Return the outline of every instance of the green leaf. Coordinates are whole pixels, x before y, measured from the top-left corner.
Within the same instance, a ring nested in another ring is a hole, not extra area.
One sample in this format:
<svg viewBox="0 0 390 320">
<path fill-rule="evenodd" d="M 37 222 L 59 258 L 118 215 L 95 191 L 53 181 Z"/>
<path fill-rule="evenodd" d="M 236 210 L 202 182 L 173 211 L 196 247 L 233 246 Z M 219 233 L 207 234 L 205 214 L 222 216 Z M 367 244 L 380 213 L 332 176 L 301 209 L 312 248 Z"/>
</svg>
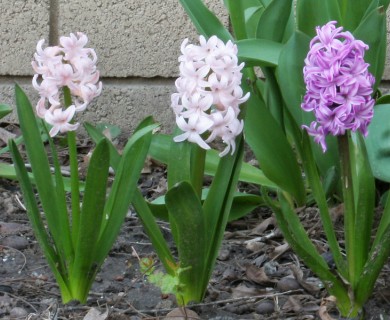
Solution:
<svg viewBox="0 0 390 320">
<path fill-rule="evenodd" d="M 329 210 L 325 190 L 322 185 L 311 147 L 310 139 L 306 131 L 303 134 L 303 166 L 314 198 L 319 209 L 322 225 L 336 265 L 340 274 L 346 277 L 347 275 L 347 271 L 344 258 L 342 256 L 338 242 Z"/>
<path fill-rule="evenodd" d="M 260 18 L 264 11 L 264 7 L 262 5 L 258 6 L 250 7 L 246 9 L 245 8 L 244 14 L 245 18 L 246 32 L 248 38 L 255 38 L 256 36 L 257 28 Z"/>
<path fill-rule="evenodd" d="M 88 168 L 85 190 L 83 198 L 78 236 L 75 249 L 75 258 L 71 276 L 72 286 L 72 290 L 75 296 L 79 297 L 81 302 L 85 302 L 92 283 L 98 270 L 94 260 L 95 256 L 95 249 L 98 239 L 101 223 L 104 218 L 103 213 L 106 197 L 109 166 L 109 148 L 106 140 L 101 140 L 94 150 L 91 157 Z"/>
<path fill-rule="evenodd" d="M 303 75 L 304 60 L 309 49 L 310 38 L 302 32 L 296 31 L 292 36 L 283 49 L 280 55 L 277 69 L 276 69 L 278 81 L 283 98 L 286 105 L 298 126 L 305 125 L 309 126 L 314 119 L 314 114 L 310 112 L 306 112 L 301 109 L 301 104 L 306 90 Z M 338 154 L 336 140 L 333 136 L 327 136 L 327 144 L 328 150 L 325 154 L 318 145 L 312 142 L 312 148 L 315 154 L 315 160 L 323 177 L 331 167 L 338 167 Z M 294 86 L 290 85 L 294 82 Z"/>
<path fill-rule="evenodd" d="M 262 197 L 257 195 L 237 192 L 234 195 L 233 201 L 231 209 L 229 216 L 228 221 L 232 221 L 237 220 L 243 217 L 251 212 L 256 208 L 265 204 Z M 165 196 L 160 196 L 152 201 L 151 203 L 148 203 L 148 205 L 153 214 L 156 218 L 168 221 L 169 217 L 168 211 L 165 204 Z M 202 196 L 202 201 L 206 199 L 209 189 L 203 189 Z"/>
<path fill-rule="evenodd" d="M 247 142 L 250 146 L 259 162 L 261 169 L 268 178 L 279 187 L 293 195 L 296 201 L 300 204 L 304 204 L 306 195 L 301 172 L 294 153 L 282 129 L 270 113 L 261 98 L 252 92 L 250 98 L 247 102 L 247 110 L 245 118 L 244 128 Z M 242 85 L 244 91 L 248 91 L 248 85 L 244 83 Z"/>
<path fill-rule="evenodd" d="M 385 104 L 390 104 L 390 95 L 388 94 L 386 95 L 384 95 L 380 97 L 377 99 L 376 100 L 376 105 Z"/>
<path fill-rule="evenodd" d="M 382 7 L 374 10 L 361 22 L 353 34 L 356 38 L 363 41 L 369 46 L 369 50 L 365 52 L 364 60 L 370 64 L 369 71 L 372 73 L 376 80 L 374 91 L 378 87 L 383 75 L 386 57 L 387 42 L 386 39 L 387 35 L 386 28 L 386 14 Z"/>
<path fill-rule="evenodd" d="M 4 117 L 10 113 L 12 112 L 12 108 L 9 106 L 4 104 L 0 104 L 0 119 Z"/>
<path fill-rule="evenodd" d="M 265 201 L 264 203 L 263 197 L 257 195 L 241 193 L 235 193 L 233 200 L 231 209 L 228 220 L 229 222 L 232 221 L 237 220 L 245 216 L 251 212 L 255 209 L 260 206 L 265 206 Z"/>
<path fill-rule="evenodd" d="M 15 173 L 18 178 L 22 192 L 27 215 L 31 224 L 36 238 L 43 252 L 60 288 L 64 300 L 72 298 L 67 284 L 67 273 L 60 269 L 61 263 L 61 259 L 58 255 L 56 248 L 51 246 L 51 241 L 44 224 L 35 197 L 33 188 L 22 158 L 14 141 L 12 139 L 9 144 L 9 145 L 15 169 Z"/>
<path fill-rule="evenodd" d="M 261 16 L 257 28 L 256 38 L 265 39 L 271 40 L 277 42 L 282 42 L 287 28 L 289 19 L 293 15 L 293 11 L 292 0 L 273 0 L 267 7 Z"/>
<path fill-rule="evenodd" d="M 117 168 L 119 164 L 121 156 L 120 155 L 115 147 L 109 139 L 104 135 L 102 131 L 92 125 L 88 123 L 84 123 L 84 126 L 87 131 L 89 135 L 95 143 L 97 143 L 102 139 L 106 139 L 108 142 L 109 149 L 110 153 L 109 152 L 110 160 L 110 166 L 116 171 Z"/>
<path fill-rule="evenodd" d="M 41 134 L 37 124 L 31 104 L 24 92 L 17 84 L 15 90 L 17 111 L 21 128 L 24 138 L 28 156 L 36 183 L 37 188 L 42 205 L 47 221 L 49 229 L 60 255 L 68 259 L 72 259 L 73 255 L 73 250 L 68 217 L 68 213 L 63 211 L 64 206 L 60 203 L 61 199 L 57 195 L 50 171 L 50 167 L 44 146 L 41 139 Z"/>
<path fill-rule="evenodd" d="M 373 225 L 375 201 L 375 183 L 368 158 L 367 152 L 362 135 L 359 133 L 355 133 L 351 132 L 351 137 L 349 141 L 353 191 L 354 189 L 355 206 L 356 210 L 355 215 L 355 239 L 353 244 L 355 247 L 355 259 L 357 266 L 357 272 L 362 272 L 364 266 L 368 258 L 368 254 L 370 249 L 372 225 Z"/>
<path fill-rule="evenodd" d="M 138 216 L 142 223 L 144 228 L 152 243 L 154 249 L 155 249 L 158 256 L 168 274 L 173 275 L 175 274 L 175 270 L 171 267 L 175 265 L 175 261 L 171 254 L 167 243 L 162 234 L 160 229 L 157 224 L 154 215 L 155 212 L 152 213 L 150 205 L 143 197 L 141 193 L 137 188 L 135 192 L 132 204 L 133 204 Z M 166 209 L 165 203 L 163 203 L 164 209 Z M 168 214 L 166 214 L 166 220 L 168 220 Z M 159 207 L 163 205 L 161 205 L 155 205 Z M 152 206 L 153 212 L 154 210 L 154 206 Z"/>
<path fill-rule="evenodd" d="M 153 122 L 152 117 L 148 117 L 140 124 L 133 135 L 128 141 L 125 147 L 119 164 L 117 170 L 113 184 L 105 206 L 104 213 L 106 217 L 100 230 L 100 235 L 97 246 L 97 250 L 95 260 L 99 266 L 102 263 L 112 246 L 117 236 L 137 187 L 137 182 L 144 164 L 151 140 L 151 131 L 158 126 L 151 123 Z"/>
<path fill-rule="evenodd" d="M 359 279 L 358 285 L 354 293 L 355 293 L 356 300 L 360 305 L 364 305 L 364 304 L 372 294 L 376 281 L 385 264 L 388 260 L 390 253 L 390 225 L 387 226 L 376 240 L 375 245 L 371 250 L 369 258 Z M 388 204 L 383 214 L 389 216 L 390 213 L 388 209 Z"/>
<path fill-rule="evenodd" d="M 297 0 L 296 11 L 298 29 L 313 38 L 316 32 L 315 28 L 318 26 L 322 26 L 329 22 L 334 20 L 339 22 L 341 26 L 343 24 L 341 18 L 340 10 L 338 0 Z"/>
<path fill-rule="evenodd" d="M 228 31 L 213 13 L 204 5 L 203 1 L 199 0 L 180 0 L 181 4 L 191 19 L 198 32 L 206 37 L 210 37 L 214 35 L 225 42 L 233 39 Z"/>
<path fill-rule="evenodd" d="M 366 139 L 366 145 L 368 154 L 368 158 L 372 169 L 373 175 L 378 179 L 383 181 L 390 182 L 390 163 L 389 159 L 390 155 L 390 128 L 388 125 L 388 119 L 390 119 L 390 104 L 382 104 L 374 106 L 374 115 L 369 128 L 369 133 Z"/>
<path fill-rule="evenodd" d="M 168 189 L 172 188 L 176 184 L 182 181 L 191 181 L 191 156 L 193 149 L 193 144 L 187 141 L 182 142 L 178 143 L 171 138 L 169 142 L 170 145 L 168 157 Z M 178 135 L 182 132 L 177 126 L 174 135 Z"/>
<path fill-rule="evenodd" d="M 383 6 L 385 11 L 387 11 L 388 7 L 390 3 L 390 0 L 380 0 L 379 2 L 379 6 Z"/>
<path fill-rule="evenodd" d="M 149 150 L 149 155 L 154 159 L 167 165 L 170 152 L 169 149 L 172 140 L 172 136 L 168 135 L 158 134 L 152 137 L 152 141 L 151 146 Z M 264 174 L 260 169 L 253 166 L 247 163 L 243 163 L 240 173 L 239 179 L 240 181 L 262 185 L 275 189 L 277 186 L 273 182 L 266 178 Z M 205 173 L 207 175 L 214 176 L 219 164 L 220 158 L 216 150 L 207 150 L 206 154 Z"/>
<path fill-rule="evenodd" d="M 304 61 L 309 50 L 309 46 L 310 38 L 300 31 L 296 31 L 289 40 L 282 48 L 279 58 L 276 70 L 278 81 L 285 103 L 298 125 L 305 124 L 309 124 L 313 119 L 312 113 L 305 112 L 301 109 L 301 105 L 306 89 L 303 77 L 303 73 Z"/>
<path fill-rule="evenodd" d="M 13 180 L 17 180 L 18 179 L 13 165 L 4 163 L 0 163 L 0 177 L 7 179 Z M 63 177 L 63 179 L 65 191 L 70 191 L 70 179 L 67 177 Z M 28 172 L 28 176 L 32 184 L 35 184 L 35 180 L 33 174 Z M 81 180 L 80 183 L 80 190 L 83 191 L 84 189 L 84 184 Z"/>
<path fill-rule="evenodd" d="M 279 56 L 283 48 L 282 44 L 270 40 L 264 39 L 247 39 L 243 40 L 236 41 L 238 48 L 238 57 L 240 61 L 245 62 L 245 67 L 254 66 L 276 66 L 278 63 Z"/>
<path fill-rule="evenodd" d="M 204 271 L 206 259 L 207 249 L 206 237 L 207 231 L 205 218 L 200 200 L 192 187 L 189 183 L 184 181 L 171 188 L 167 193 L 165 198 L 170 217 L 174 222 L 177 232 L 176 246 L 177 246 L 180 264 L 180 268 L 184 269 L 188 269 L 180 274 L 180 281 L 183 285 L 183 304 L 185 305 L 191 301 L 200 302 L 203 297 L 203 291 L 202 282 L 198 280 L 204 275 Z"/>
<path fill-rule="evenodd" d="M 206 240 L 209 246 L 205 262 L 205 271 L 200 281 L 203 288 L 203 293 L 205 293 L 221 244 L 230 213 L 236 187 L 243 158 L 244 142 L 243 136 L 241 135 L 236 138 L 237 147 L 234 154 L 224 156 L 220 161 L 213 181 L 210 188 L 207 198 L 203 204 L 203 211 L 205 216 L 206 234 Z"/>
<path fill-rule="evenodd" d="M 301 224 L 298 217 L 287 198 L 281 193 L 279 193 L 278 202 L 271 200 L 267 195 L 267 191 L 263 188 L 262 193 L 269 207 L 271 207 L 276 217 L 278 225 L 286 240 L 291 247 L 304 262 L 323 282 L 330 294 L 334 295 L 337 300 L 337 305 L 340 311 L 347 315 L 350 310 L 351 305 L 347 289 L 344 284 L 329 268 L 323 257 L 319 254 L 314 246 L 311 242 Z"/>
<path fill-rule="evenodd" d="M 342 16 L 342 24 L 345 29 L 351 31 L 355 30 L 366 13 L 368 8 L 374 5 L 378 7 L 378 1 L 376 0 L 339 0 L 340 9 Z"/>
<path fill-rule="evenodd" d="M 121 132 L 121 130 L 118 126 L 106 123 L 99 123 L 95 125 L 96 129 L 103 133 L 104 135 L 108 137 L 111 141 L 119 136 Z"/>
</svg>

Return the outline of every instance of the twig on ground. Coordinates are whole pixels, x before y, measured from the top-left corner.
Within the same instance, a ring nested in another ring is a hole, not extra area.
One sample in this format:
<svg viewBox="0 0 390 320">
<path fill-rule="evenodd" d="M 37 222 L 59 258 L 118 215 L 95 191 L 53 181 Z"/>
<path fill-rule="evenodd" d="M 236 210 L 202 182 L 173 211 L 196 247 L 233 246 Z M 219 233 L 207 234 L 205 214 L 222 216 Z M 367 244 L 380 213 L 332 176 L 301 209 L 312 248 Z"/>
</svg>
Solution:
<svg viewBox="0 0 390 320">
<path fill-rule="evenodd" d="M 35 311 L 33 312 L 38 312 L 38 311 L 31 303 L 20 297 L 16 295 L 12 294 L 11 293 L 0 290 L 0 292 L 1 292 L 24 303 L 30 307 Z"/>
</svg>

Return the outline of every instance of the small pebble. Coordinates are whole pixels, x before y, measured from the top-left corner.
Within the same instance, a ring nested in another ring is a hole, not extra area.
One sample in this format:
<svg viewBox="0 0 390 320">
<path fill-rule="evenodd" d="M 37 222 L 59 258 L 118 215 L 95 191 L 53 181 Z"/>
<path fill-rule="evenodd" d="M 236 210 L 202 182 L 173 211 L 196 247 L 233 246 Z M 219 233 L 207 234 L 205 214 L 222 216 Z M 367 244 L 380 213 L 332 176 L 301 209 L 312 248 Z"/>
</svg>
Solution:
<svg viewBox="0 0 390 320">
<path fill-rule="evenodd" d="M 221 249 L 218 256 L 218 260 L 223 261 L 225 261 L 229 259 L 230 255 L 230 250 L 228 249 Z"/>
<path fill-rule="evenodd" d="M 229 268 L 225 270 L 222 275 L 222 279 L 225 280 L 231 281 L 236 279 L 238 278 L 237 273 L 238 272 L 236 272 L 231 268 Z"/>
<path fill-rule="evenodd" d="M 264 248 L 265 244 L 262 242 L 249 242 L 246 246 L 247 249 L 253 252 L 257 252 Z"/>
<path fill-rule="evenodd" d="M 185 313 L 184 310 L 181 308 L 176 308 L 168 313 L 164 319 L 165 320 L 176 320 L 195 319 L 200 319 L 198 315 L 193 311 L 189 309 L 185 309 Z"/>
<path fill-rule="evenodd" d="M 279 264 L 275 261 L 271 261 L 266 263 L 265 262 L 263 269 L 264 267 L 264 271 L 267 276 L 272 276 L 276 274 L 278 270 Z"/>
<path fill-rule="evenodd" d="M 155 309 L 171 309 L 173 305 L 173 302 L 172 301 L 168 299 L 163 299 L 165 300 L 161 300 L 156 306 Z"/>
<path fill-rule="evenodd" d="M 25 318 L 27 315 L 28 314 L 26 310 L 20 307 L 14 307 L 10 312 L 10 318 L 13 319 L 18 319 Z"/>
<path fill-rule="evenodd" d="M 297 290 L 301 288 L 300 284 L 299 284 L 295 278 L 289 277 L 285 277 L 281 279 L 280 279 L 277 284 L 277 288 L 282 292 L 284 292 L 292 290 Z"/>
<path fill-rule="evenodd" d="M 274 312 L 274 303 L 270 301 L 264 301 L 260 303 L 259 303 L 256 308 L 256 312 L 263 315 L 266 314 L 270 314 Z"/>
<path fill-rule="evenodd" d="M 29 243 L 27 239 L 23 237 L 15 235 L 12 235 L 1 239 L 0 244 L 1 245 L 13 248 L 17 250 L 21 250 L 26 249 L 29 245 Z"/>
</svg>

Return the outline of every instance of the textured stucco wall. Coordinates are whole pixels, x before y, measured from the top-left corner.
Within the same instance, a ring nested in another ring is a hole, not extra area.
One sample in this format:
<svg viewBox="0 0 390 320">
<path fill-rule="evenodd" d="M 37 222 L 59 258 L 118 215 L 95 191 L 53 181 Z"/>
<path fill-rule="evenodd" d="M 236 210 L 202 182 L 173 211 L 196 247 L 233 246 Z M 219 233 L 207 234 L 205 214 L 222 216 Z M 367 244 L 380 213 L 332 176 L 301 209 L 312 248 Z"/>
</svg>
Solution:
<svg viewBox="0 0 390 320">
<path fill-rule="evenodd" d="M 33 104 L 37 102 L 37 95 L 30 86 L 32 73 L 31 60 L 38 40 L 43 38 L 53 45 L 61 35 L 67 35 L 71 32 L 81 31 L 86 33 L 90 39 L 89 46 L 95 48 L 99 58 L 99 68 L 104 86 L 102 95 L 94 101 L 82 115 L 85 120 L 96 122 L 101 121 L 118 124 L 124 131 L 130 132 L 144 116 L 151 114 L 163 125 L 163 129 L 169 129 L 173 121 L 173 115 L 169 109 L 170 95 L 174 90 L 174 80 L 178 73 L 178 65 L 177 60 L 182 40 L 187 37 L 196 39 L 196 31 L 177 0 L 157 1 L 153 0 L 19 0 L 12 1 L 0 0 L 0 101 L 13 105 L 13 87 L 15 80 L 27 90 Z M 219 17 L 225 25 L 229 24 L 222 0 L 207 0 L 207 4 Z M 385 79 L 390 79 L 390 62 L 386 66 Z M 14 121 L 14 115 L 7 119 Z"/>
<path fill-rule="evenodd" d="M 182 40 L 187 37 L 196 39 L 197 33 L 177 0 L 158 1 L 154 0 L 20 0 L 12 1 L 0 0 L 0 102 L 14 105 L 13 88 L 15 80 L 25 88 L 33 104 L 37 102 L 38 96 L 30 86 L 32 73 L 31 62 L 37 41 L 43 38 L 53 45 L 61 35 L 67 35 L 71 32 L 83 31 L 89 38 L 89 47 L 95 47 L 99 60 L 98 66 L 104 86 L 102 95 L 95 100 L 82 115 L 83 120 L 108 122 L 117 124 L 125 131 L 131 131 L 145 116 L 152 114 L 166 129 L 170 128 L 174 118 L 169 108 L 171 94 L 174 90 L 174 80 L 178 73 L 178 57 Z M 218 13 L 221 20 L 227 25 L 228 19 L 221 0 L 206 1 L 210 9 Z M 14 121 L 16 115 L 11 115 L 7 120 Z"/>
</svg>

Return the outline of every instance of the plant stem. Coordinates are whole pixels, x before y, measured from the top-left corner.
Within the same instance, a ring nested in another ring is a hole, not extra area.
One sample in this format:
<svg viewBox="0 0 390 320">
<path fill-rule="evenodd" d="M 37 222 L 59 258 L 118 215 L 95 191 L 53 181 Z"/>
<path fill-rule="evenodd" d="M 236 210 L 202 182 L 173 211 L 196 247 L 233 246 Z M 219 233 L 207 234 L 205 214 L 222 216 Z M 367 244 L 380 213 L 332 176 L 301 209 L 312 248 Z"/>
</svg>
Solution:
<svg viewBox="0 0 390 320">
<path fill-rule="evenodd" d="M 347 256 L 348 268 L 348 281 L 354 289 L 357 281 L 358 274 L 356 274 L 356 255 L 354 243 L 355 235 L 355 208 L 351 167 L 351 161 L 349 151 L 349 141 L 348 134 L 338 136 L 338 143 L 340 158 L 341 177 L 343 194 L 344 208 L 344 218 L 345 240 L 345 248 Z"/>
<path fill-rule="evenodd" d="M 73 131 L 68 131 L 67 135 L 68 141 L 69 155 L 70 167 L 71 189 L 71 200 L 72 222 L 72 237 L 73 245 L 76 247 L 77 240 L 79 231 L 80 213 L 80 202 L 79 183 L 78 162 L 77 158 L 77 154 L 76 133 Z M 66 108 L 72 104 L 71 94 L 68 87 L 63 87 L 64 99 L 64 103 Z"/>
</svg>

